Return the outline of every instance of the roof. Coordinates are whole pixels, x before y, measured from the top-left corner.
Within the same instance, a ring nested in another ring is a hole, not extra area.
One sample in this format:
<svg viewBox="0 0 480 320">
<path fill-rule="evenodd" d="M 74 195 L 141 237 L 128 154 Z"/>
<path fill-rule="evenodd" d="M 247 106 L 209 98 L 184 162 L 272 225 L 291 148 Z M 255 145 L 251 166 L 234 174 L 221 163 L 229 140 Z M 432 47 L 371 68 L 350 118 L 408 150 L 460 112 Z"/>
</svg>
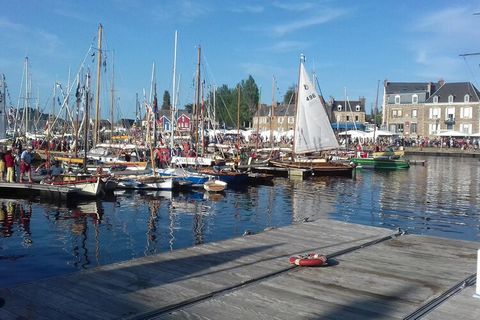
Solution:
<svg viewBox="0 0 480 320">
<path fill-rule="evenodd" d="M 428 92 L 429 90 L 429 86 L 434 87 L 434 84 L 430 82 L 386 82 L 385 87 L 385 93 L 388 94 L 414 93 L 419 92 Z"/>
<path fill-rule="evenodd" d="M 467 93 L 470 97 L 470 102 L 479 102 L 480 93 L 471 82 L 458 82 L 456 83 L 445 83 L 427 99 L 426 103 L 432 103 L 434 97 L 438 97 L 438 103 L 448 103 L 449 96 L 453 96 L 454 98 L 453 102 L 464 102 L 464 98 Z"/>
<path fill-rule="evenodd" d="M 286 105 L 280 104 L 282 105 L 276 105 L 274 111 L 275 116 L 295 116 L 295 111 L 296 109 L 294 104 Z M 265 117 L 270 116 L 271 112 L 271 106 L 269 105 L 262 104 L 259 109 L 256 113 L 256 116 Z"/>
<path fill-rule="evenodd" d="M 363 99 L 359 100 L 355 100 L 357 101 L 350 100 L 344 101 L 346 100 L 333 100 L 331 103 L 331 110 L 334 111 L 338 111 L 337 107 L 340 105 L 342 107 L 342 111 L 346 111 L 350 112 L 351 111 L 355 111 L 355 108 L 357 105 L 360 106 L 360 111 L 364 112 L 365 110 L 365 101 L 366 100 Z"/>
</svg>

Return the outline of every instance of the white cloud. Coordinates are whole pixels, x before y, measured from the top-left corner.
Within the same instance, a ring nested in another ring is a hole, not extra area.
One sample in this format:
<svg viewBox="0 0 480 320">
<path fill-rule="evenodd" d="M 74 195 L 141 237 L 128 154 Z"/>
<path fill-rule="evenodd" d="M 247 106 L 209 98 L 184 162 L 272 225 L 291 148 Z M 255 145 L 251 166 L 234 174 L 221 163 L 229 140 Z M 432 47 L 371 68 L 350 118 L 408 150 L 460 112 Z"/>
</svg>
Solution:
<svg viewBox="0 0 480 320">
<path fill-rule="evenodd" d="M 283 23 L 272 27 L 271 30 L 274 35 L 280 37 L 293 32 L 303 29 L 333 21 L 343 16 L 347 13 L 345 10 L 339 9 L 323 9 L 321 15 L 317 15 L 308 17 L 300 17 L 296 20 L 288 23 Z M 316 12 L 320 11 L 315 10 Z"/>
<path fill-rule="evenodd" d="M 264 47 L 259 49 L 258 51 L 265 52 L 279 53 L 298 52 L 299 50 L 303 50 L 310 47 L 312 43 L 297 41 L 280 41 L 276 43 L 275 43 L 268 47 Z"/>
<path fill-rule="evenodd" d="M 413 54 L 413 61 L 419 65 L 416 68 L 417 74 L 421 77 L 433 79 L 442 78 L 448 81 L 454 79 L 465 78 L 466 72 L 465 66 L 459 55 L 463 53 L 475 52 L 479 51 L 480 46 L 475 44 L 475 39 L 480 38 L 480 28 L 477 27 L 480 23 L 480 17 L 472 14 L 474 10 L 468 7 L 451 7 L 421 15 L 415 20 L 410 23 L 409 33 L 407 42 L 410 50 Z"/>
<path fill-rule="evenodd" d="M 264 12 L 265 8 L 263 6 L 259 5 L 252 5 L 238 6 L 238 5 L 230 9 L 230 11 L 238 13 L 251 13 L 256 14 Z"/>
<path fill-rule="evenodd" d="M 204 16 L 212 12 L 213 9 L 208 6 L 204 3 L 195 1 L 187 0 L 182 0 L 167 4 L 157 5 L 152 11 L 153 16 L 159 21 L 167 20 L 168 22 L 175 21 L 192 22 L 196 18 Z"/>
</svg>

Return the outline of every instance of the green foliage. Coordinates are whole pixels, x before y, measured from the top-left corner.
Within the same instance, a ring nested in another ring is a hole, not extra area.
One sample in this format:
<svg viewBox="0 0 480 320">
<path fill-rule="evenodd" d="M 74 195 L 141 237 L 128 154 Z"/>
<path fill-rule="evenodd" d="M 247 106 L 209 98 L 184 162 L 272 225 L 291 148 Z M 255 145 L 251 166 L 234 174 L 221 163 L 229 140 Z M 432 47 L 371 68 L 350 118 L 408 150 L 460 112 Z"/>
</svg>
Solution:
<svg viewBox="0 0 480 320">
<path fill-rule="evenodd" d="M 193 104 L 191 103 L 187 104 L 184 106 L 184 108 L 186 111 L 187 112 L 191 114 L 193 111 Z"/>
<path fill-rule="evenodd" d="M 169 110 L 171 107 L 170 95 L 167 89 L 166 91 L 165 89 L 163 97 L 163 102 L 161 108 L 163 110 Z"/>
<path fill-rule="evenodd" d="M 237 128 L 238 93 L 238 85 L 234 88 L 230 88 L 226 85 L 223 85 L 216 90 L 216 120 L 222 127 L 224 123 L 226 127 Z M 240 81 L 240 126 L 248 125 L 251 121 L 256 111 L 259 100 L 259 90 L 252 76 L 249 76 L 248 79 Z"/>
<path fill-rule="evenodd" d="M 296 102 L 296 90 L 295 85 L 292 85 L 292 86 L 288 88 L 285 94 L 283 99 L 283 103 L 286 105 L 291 104 L 295 104 Z"/>
</svg>

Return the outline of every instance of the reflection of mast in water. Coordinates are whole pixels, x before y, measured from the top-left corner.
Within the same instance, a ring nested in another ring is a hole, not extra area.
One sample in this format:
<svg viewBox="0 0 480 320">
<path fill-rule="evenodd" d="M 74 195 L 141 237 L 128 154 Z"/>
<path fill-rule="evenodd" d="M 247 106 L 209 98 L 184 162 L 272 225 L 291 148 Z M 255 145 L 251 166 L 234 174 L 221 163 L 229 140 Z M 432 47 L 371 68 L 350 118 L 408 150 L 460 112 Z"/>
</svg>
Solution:
<svg viewBox="0 0 480 320">
<path fill-rule="evenodd" d="M 99 230 L 98 226 L 101 222 L 103 215 L 103 209 L 100 202 L 90 202 L 92 203 L 79 204 L 76 208 L 72 210 L 72 217 L 74 221 L 71 227 L 71 230 L 74 235 L 81 237 L 80 246 L 76 245 L 73 248 L 74 257 L 78 260 L 73 264 L 77 267 L 79 266 L 85 269 L 91 262 L 89 257 L 88 240 L 88 217 L 92 217 L 92 222 L 94 226 L 95 238 L 95 255 L 97 266 L 100 262 L 100 253 Z"/>
<path fill-rule="evenodd" d="M 32 207 L 30 201 L 27 205 L 27 210 L 25 210 L 22 204 L 19 204 L 20 210 L 20 218 L 21 224 L 23 231 L 23 244 L 25 247 L 29 247 L 33 242 L 31 238 L 30 223 L 31 218 L 32 214 Z"/>
<path fill-rule="evenodd" d="M 157 234 L 156 236 L 157 228 L 158 213 L 159 205 L 159 200 L 149 200 L 149 206 L 150 212 L 147 231 L 146 236 L 147 242 L 144 254 L 148 255 L 156 253 L 157 249 L 156 244 L 157 246 Z"/>
<path fill-rule="evenodd" d="M 193 234 L 195 241 L 195 245 L 202 244 L 204 243 L 204 231 L 203 216 L 197 212 L 195 212 L 193 219 Z"/>
<path fill-rule="evenodd" d="M 175 220 L 176 216 L 173 212 L 173 203 L 170 207 L 169 218 L 169 224 L 168 229 L 169 227 L 169 233 L 170 237 L 169 242 L 170 251 L 173 251 L 173 246 L 175 238 L 174 233 L 176 218 Z"/>
</svg>

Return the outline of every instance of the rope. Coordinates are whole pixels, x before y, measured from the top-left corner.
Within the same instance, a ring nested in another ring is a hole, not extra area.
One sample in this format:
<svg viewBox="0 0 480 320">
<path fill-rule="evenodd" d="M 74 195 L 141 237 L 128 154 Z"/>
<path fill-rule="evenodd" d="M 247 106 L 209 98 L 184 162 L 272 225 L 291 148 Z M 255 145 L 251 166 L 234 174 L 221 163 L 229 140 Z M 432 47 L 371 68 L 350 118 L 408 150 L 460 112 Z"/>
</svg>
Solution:
<svg viewBox="0 0 480 320">
<path fill-rule="evenodd" d="M 424 305 L 419 308 L 409 315 L 402 319 L 407 320 L 419 319 L 427 314 L 432 311 L 438 306 L 447 300 L 454 295 L 458 293 L 467 287 L 472 286 L 476 284 L 476 273 L 469 276 L 465 279 L 456 284 L 436 298 Z"/>
<path fill-rule="evenodd" d="M 157 309 L 143 313 L 138 314 L 131 317 L 125 318 L 131 320 L 144 319 L 150 319 L 161 315 L 167 313 L 201 302 L 221 294 L 225 294 L 254 283 L 274 277 L 292 270 L 299 266 L 293 264 L 282 269 L 269 273 L 262 276 L 243 281 L 228 287 L 216 290 L 209 293 L 190 298 L 180 302 L 176 303 Z M 395 234 L 368 242 L 349 248 L 335 252 L 325 256 L 329 259 L 335 257 L 377 244 L 387 240 L 394 239 L 406 233 L 399 228 Z"/>
</svg>

